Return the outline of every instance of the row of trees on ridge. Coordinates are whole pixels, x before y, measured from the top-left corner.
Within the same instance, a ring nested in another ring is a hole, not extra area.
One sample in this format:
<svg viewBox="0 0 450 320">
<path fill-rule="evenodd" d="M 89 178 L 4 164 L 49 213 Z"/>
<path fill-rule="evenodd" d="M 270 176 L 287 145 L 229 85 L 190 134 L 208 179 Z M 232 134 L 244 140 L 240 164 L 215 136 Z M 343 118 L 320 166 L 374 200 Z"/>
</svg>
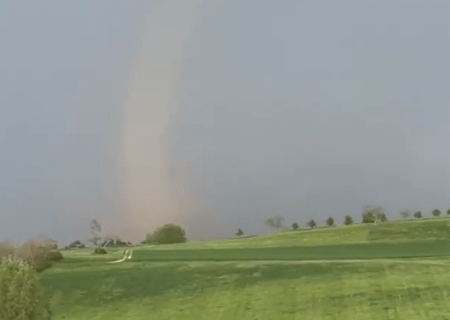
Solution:
<svg viewBox="0 0 450 320">
<path fill-rule="evenodd" d="M 379 206 L 368 206 L 368 205 L 363 208 L 362 219 L 361 223 L 374 223 L 374 224 L 386 222 L 387 221 L 387 217 L 383 207 Z M 285 228 L 283 224 L 284 218 L 278 214 L 277 216 L 267 219 L 265 223 L 272 228 L 278 229 Z M 417 210 L 414 214 L 409 210 L 404 210 L 400 212 L 401 217 L 405 219 L 413 217 L 417 219 L 422 218 L 422 212 Z M 346 215 L 344 219 L 344 225 L 350 225 L 354 223 L 352 216 Z M 325 222 L 325 225 L 329 227 L 335 226 L 335 221 L 333 217 L 329 217 Z M 306 227 L 313 228 L 317 227 L 317 222 L 313 219 L 307 222 Z M 438 209 L 432 210 L 432 216 L 437 217 L 441 215 L 441 211 Z M 298 223 L 294 222 L 291 226 L 293 230 L 297 230 L 300 227 Z M 238 236 L 243 235 L 242 229 L 239 229 L 238 233 L 235 234 Z M 450 215 L 450 207 L 446 212 L 449 217 Z"/>
</svg>

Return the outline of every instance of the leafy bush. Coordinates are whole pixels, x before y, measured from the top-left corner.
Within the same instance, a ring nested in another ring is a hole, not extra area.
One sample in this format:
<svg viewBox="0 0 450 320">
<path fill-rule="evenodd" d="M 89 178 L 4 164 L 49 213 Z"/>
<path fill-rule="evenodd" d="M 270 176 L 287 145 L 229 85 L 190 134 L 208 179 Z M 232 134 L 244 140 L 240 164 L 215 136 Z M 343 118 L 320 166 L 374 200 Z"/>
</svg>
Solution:
<svg viewBox="0 0 450 320">
<path fill-rule="evenodd" d="M 240 236 L 244 235 L 244 231 L 243 233 L 242 229 L 238 229 L 238 233 L 237 231 L 236 236 Z"/>
<path fill-rule="evenodd" d="M 86 246 L 78 240 L 75 241 L 70 244 L 66 248 L 70 249 L 81 248 L 85 248 Z"/>
<path fill-rule="evenodd" d="M 44 294 L 43 288 L 41 287 L 37 272 L 34 268 L 22 260 L 14 258 L 10 255 L 8 258 L 4 257 L 0 266 L 0 319 L 5 320 L 37 320 L 50 319 L 49 299 Z"/>
<path fill-rule="evenodd" d="M 292 229 L 297 230 L 299 227 L 300 226 L 296 223 L 293 223 L 292 225 Z"/>
<path fill-rule="evenodd" d="M 326 221 L 326 225 L 332 227 L 330 226 L 334 226 L 334 219 L 331 217 L 329 217 Z"/>
<path fill-rule="evenodd" d="M 374 223 L 377 221 L 382 222 L 386 222 L 387 220 L 385 213 L 378 213 L 376 214 L 372 212 L 366 212 L 368 213 L 364 213 L 363 216 L 362 223 Z"/>
<path fill-rule="evenodd" d="M 105 249 L 101 248 L 97 248 L 95 249 L 93 254 L 107 254 L 107 251 Z"/>
<path fill-rule="evenodd" d="M 307 224 L 308 227 L 313 228 L 317 226 L 315 221 L 314 220 L 310 220 Z"/>
<path fill-rule="evenodd" d="M 440 216 L 441 213 L 440 210 L 436 209 L 432 211 L 432 215 L 436 217 L 439 216 Z"/>
<path fill-rule="evenodd" d="M 54 262 L 62 259 L 62 254 L 57 250 L 53 249 L 49 242 L 49 239 L 45 238 L 32 238 L 28 239 L 25 243 L 20 246 L 18 246 L 15 252 L 16 257 L 22 260 L 31 266 L 35 268 L 36 271 L 40 272 L 52 266 L 52 258 Z"/>
<path fill-rule="evenodd" d="M 60 251 L 50 251 L 47 258 L 48 261 L 55 262 L 59 261 L 63 259 L 63 257 Z"/>
<path fill-rule="evenodd" d="M 2 242 L 4 243 L 0 243 L 0 263 L 1 265 L 2 258 L 5 257 L 9 257 L 9 256 L 14 254 L 15 250 L 15 245 L 11 242 Z"/>
<path fill-rule="evenodd" d="M 152 235 L 152 242 L 159 244 L 163 244 L 182 243 L 186 242 L 187 240 L 185 236 L 185 230 L 180 226 L 172 224 L 167 224 L 163 226 L 156 229 Z"/>
<path fill-rule="evenodd" d="M 353 220 L 351 216 L 348 215 L 346 216 L 345 217 L 344 225 L 349 225 L 353 224 Z"/>
<path fill-rule="evenodd" d="M 447 215 L 450 215 L 450 207 L 447 211 Z"/>
<path fill-rule="evenodd" d="M 375 218 L 373 213 L 371 212 L 367 212 L 369 213 L 363 213 L 362 218 L 362 223 L 373 223 L 375 222 Z"/>
<path fill-rule="evenodd" d="M 416 219 L 421 218 L 422 218 L 422 214 L 421 211 L 418 211 L 414 213 L 414 218 L 418 218 Z"/>
<path fill-rule="evenodd" d="M 387 221 L 387 218 L 383 207 L 379 206 L 371 206 L 367 205 L 363 208 L 362 219 L 362 223 L 370 223 L 383 222 Z"/>
<path fill-rule="evenodd" d="M 0 244 L 0 262 L 3 257 L 13 256 L 21 260 L 26 263 L 37 271 L 40 272 L 52 266 L 53 262 L 63 259 L 62 255 L 54 244 L 52 245 L 50 239 L 44 237 L 29 238 L 26 242 L 19 246 L 8 242 Z"/>
</svg>

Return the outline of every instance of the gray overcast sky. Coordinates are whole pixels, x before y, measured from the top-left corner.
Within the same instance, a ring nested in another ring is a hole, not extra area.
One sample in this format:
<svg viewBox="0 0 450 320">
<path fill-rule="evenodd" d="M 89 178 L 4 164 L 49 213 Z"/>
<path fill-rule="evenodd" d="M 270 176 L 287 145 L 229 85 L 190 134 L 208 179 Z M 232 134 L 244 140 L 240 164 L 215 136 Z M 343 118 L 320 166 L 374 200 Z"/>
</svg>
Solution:
<svg viewBox="0 0 450 320">
<path fill-rule="evenodd" d="M 201 176 L 202 200 L 221 218 L 220 226 L 199 224 L 191 238 L 215 236 L 215 232 L 232 235 L 240 227 L 248 234 L 266 231 L 264 220 L 275 214 L 284 215 L 286 224 L 297 222 L 303 225 L 313 217 L 321 223 L 332 214 L 339 224 L 347 213 L 360 221 L 361 207 L 366 204 L 384 205 L 389 218 L 397 218 L 401 209 L 421 210 L 428 216 L 435 207 L 445 211 L 450 207 L 450 40 L 450 1 L 362 1 L 236 0 L 232 1 L 206 1 L 200 6 L 193 35 L 184 46 L 181 80 L 178 84 L 177 118 L 171 121 L 171 134 L 167 139 L 171 169 L 184 178 L 179 159 L 188 159 L 191 166 L 186 181 L 195 184 Z M 110 172 L 123 130 L 123 107 L 127 94 L 127 73 L 146 12 L 151 11 L 153 2 L 108 0 L 67 2 L 53 1 L 11 1 L 0 1 L 0 149 L 0 240 L 10 239 L 21 241 L 32 235 L 44 233 L 65 243 L 88 234 L 89 220 L 100 212 L 114 212 L 114 201 L 108 193 L 112 178 Z"/>
</svg>

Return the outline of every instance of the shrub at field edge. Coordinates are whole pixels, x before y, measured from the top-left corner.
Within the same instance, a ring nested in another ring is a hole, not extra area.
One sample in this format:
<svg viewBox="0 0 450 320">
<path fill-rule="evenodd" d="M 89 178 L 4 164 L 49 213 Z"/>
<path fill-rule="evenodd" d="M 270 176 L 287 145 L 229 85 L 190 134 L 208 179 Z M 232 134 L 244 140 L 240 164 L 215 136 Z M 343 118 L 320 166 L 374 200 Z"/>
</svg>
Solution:
<svg viewBox="0 0 450 320">
<path fill-rule="evenodd" d="M 48 297 L 46 297 L 40 283 L 37 271 L 31 266 L 20 259 L 14 258 L 10 255 L 8 258 L 4 257 L 0 266 L 0 319 L 5 320 L 46 320 L 50 319 L 50 305 Z"/>
<path fill-rule="evenodd" d="M 185 236 L 185 230 L 181 226 L 173 224 L 167 224 L 156 229 L 151 236 L 151 243 L 160 244 L 168 244 L 181 243 L 185 243 L 187 240 Z"/>
</svg>

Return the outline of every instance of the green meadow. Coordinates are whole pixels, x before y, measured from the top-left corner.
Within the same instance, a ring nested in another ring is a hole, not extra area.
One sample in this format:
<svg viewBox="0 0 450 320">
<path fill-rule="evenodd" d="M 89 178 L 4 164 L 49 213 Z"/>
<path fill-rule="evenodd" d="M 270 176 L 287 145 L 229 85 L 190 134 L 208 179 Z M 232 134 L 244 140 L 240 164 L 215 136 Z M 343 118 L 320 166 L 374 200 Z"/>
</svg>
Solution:
<svg viewBox="0 0 450 320">
<path fill-rule="evenodd" d="M 54 319 L 231 319 L 406 319 L 410 320 L 429 319 L 450 319 L 450 219 L 439 218 L 419 221 L 398 221 L 376 225 L 359 225 L 291 231 L 247 238 L 211 241 L 195 241 L 174 245 L 145 245 L 133 247 L 132 259 L 119 263 L 106 263 L 123 258 L 124 249 L 111 249 L 107 255 L 94 256 L 91 249 L 63 251 L 64 259 L 42 273 L 46 292 L 51 296 L 51 306 Z"/>
</svg>

